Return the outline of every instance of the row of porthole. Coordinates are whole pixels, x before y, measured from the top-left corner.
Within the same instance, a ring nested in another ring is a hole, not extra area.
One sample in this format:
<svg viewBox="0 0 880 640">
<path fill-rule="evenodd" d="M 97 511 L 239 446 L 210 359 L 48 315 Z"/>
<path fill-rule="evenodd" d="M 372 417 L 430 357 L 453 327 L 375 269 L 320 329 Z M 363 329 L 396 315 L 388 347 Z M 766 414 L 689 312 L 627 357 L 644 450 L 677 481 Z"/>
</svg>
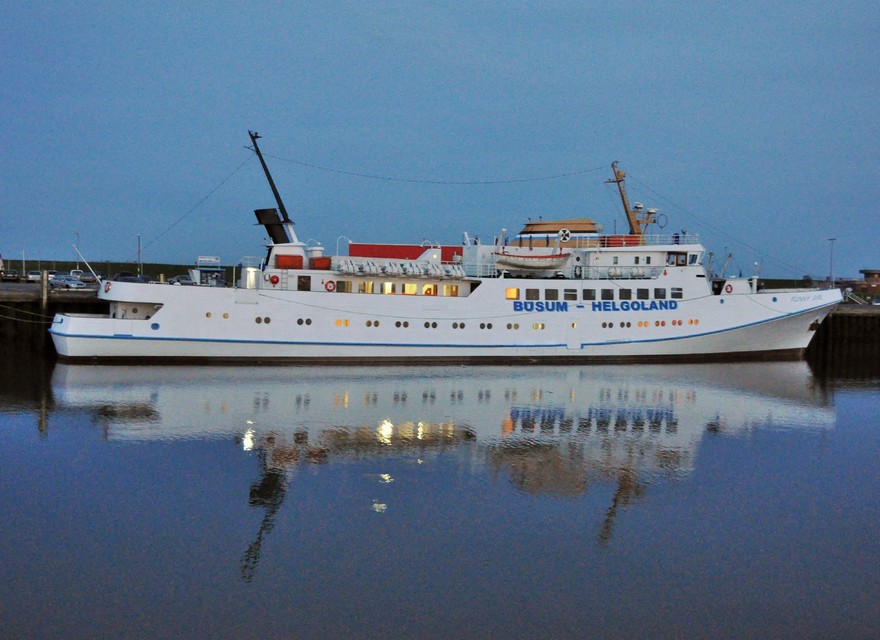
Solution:
<svg viewBox="0 0 880 640">
<path fill-rule="evenodd" d="M 212 318 L 213 316 L 212 312 L 206 312 L 206 315 L 205 313 L 206 318 Z M 229 313 L 223 313 L 222 316 L 225 320 L 229 318 Z M 133 309 L 133 313 L 134 312 L 138 311 L 135 309 Z"/>
<path fill-rule="evenodd" d="M 646 328 L 652 326 L 651 321 L 637 321 L 636 326 L 640 328 Z M 652 325 L 656 327 L 664 327 L 668 324 L 666 321 L 656 320 Z M 668 323 L 672 326 L 683 326 L 684 322 L 683 320 L 673 320 Z M 618 323 L 619 328 L 629 328 L 633 325 L 627 321 L 623 321 Z M 615 328 L 615 323 L 613 322 L 602 322 L 602 328 Z M 699 319 L 688 319 L 687 324 L 690 325 L 699 325 Z"/>
</svg>

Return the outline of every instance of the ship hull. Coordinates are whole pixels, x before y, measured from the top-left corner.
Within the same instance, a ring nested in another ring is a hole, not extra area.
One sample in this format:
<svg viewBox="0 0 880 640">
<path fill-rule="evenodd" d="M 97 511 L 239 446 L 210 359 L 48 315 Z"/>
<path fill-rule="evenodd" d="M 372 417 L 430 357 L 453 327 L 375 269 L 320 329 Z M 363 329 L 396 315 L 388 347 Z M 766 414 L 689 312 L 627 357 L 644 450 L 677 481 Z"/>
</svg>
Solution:
<svg viewBox="0 0 880 640">
<path fill-rule="evenodd" d="M 60 359 L 71 361 L 140 362 L 317 363 L 489 364 L 503 362 L 622 362 L 787 359 L 800 357 L 821 322 L 840 300 L 839 291 L 822 291 L 712 295 L 651 305 L 575 301 L 528 305 L 503 299 L 513 280 L 488 279 L 468 297 L 452 299 L 202 287 L 114 283 L 112 293 L 99 293 L 108 302 L 156 309 L 149 317 L 124 318 L 107 316 L 58 314 L 50 331 Z"/>
</svg>

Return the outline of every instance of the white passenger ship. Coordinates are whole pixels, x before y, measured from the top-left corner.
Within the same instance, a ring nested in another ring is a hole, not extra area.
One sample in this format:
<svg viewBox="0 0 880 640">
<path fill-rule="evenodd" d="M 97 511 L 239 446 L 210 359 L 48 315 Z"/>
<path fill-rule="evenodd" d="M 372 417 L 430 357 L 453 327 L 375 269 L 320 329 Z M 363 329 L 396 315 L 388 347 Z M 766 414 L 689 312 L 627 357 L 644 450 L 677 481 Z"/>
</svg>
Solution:
<svg viewBox="0 0 880 640">
<path fill-rule="evenodd" d="M 440 246 L 350 243 L 348 255 L 324 256 L 322 247 L 300 242 L 257 144 L 258 134 L 249 134 L 279 207 L 254 211 L 271 238 L 264 260 L 245 260 L 235 269 L 234 286 L 226 286 L 221 268 L 201 262 L 191 271 L 196 287 L 159 283 L 103 281 L 97 296 L 109 303 L 109 314 L 56 314 L 50 331 L 59 356 L 64 360 L 391 363 L 478 363 L 487 362 L 664 361 L 801 357 L 820 323 L 842 299 L 839 290 L 762 290 L 757 277 L 712 280 L 705 267 L 706 251 L 695 235 L 650 233 L 657 211 L 628 203 L 623 173 L 614 162 L 612 168 L 629 226 L 628 234 L 606 234 L 590 219 L 530 222 L 512 239 L 503 231 L 493 244 L 485 244 L 465 234 L 462 244 Z"/>
</svg>

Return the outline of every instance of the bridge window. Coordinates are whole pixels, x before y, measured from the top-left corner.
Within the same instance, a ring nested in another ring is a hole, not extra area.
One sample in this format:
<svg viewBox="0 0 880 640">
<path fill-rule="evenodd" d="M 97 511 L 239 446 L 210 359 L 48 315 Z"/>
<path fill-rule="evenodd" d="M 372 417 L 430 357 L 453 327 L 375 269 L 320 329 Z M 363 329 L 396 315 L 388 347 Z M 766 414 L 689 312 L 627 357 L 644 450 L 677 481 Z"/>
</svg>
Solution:
<svg viewBox="0 0 880 640">
<path fill-rule="evenodd" d="M 505 296 L 507 300 L 519 300 L 520 293 L 518 288 L 506 288 L 505 292 Z"/>
</svg>

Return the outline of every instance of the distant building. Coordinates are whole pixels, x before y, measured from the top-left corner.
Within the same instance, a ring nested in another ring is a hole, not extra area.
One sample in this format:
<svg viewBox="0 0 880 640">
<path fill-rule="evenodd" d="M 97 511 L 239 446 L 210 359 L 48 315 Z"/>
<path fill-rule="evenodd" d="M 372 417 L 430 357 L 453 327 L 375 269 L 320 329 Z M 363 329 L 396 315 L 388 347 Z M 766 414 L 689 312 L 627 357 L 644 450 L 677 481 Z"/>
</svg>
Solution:
<svg viewBox="0 0 880 640">
<path fill-rule="evenodd" d="M 876 300 L 880 299 L 880 269 L 863 269 L 859 271 L 863 276 L 863 280 L 849 280 L 845 282 L 846 286 L 852 289 L 852 292 L 870 301 Z"/>
</svg>

